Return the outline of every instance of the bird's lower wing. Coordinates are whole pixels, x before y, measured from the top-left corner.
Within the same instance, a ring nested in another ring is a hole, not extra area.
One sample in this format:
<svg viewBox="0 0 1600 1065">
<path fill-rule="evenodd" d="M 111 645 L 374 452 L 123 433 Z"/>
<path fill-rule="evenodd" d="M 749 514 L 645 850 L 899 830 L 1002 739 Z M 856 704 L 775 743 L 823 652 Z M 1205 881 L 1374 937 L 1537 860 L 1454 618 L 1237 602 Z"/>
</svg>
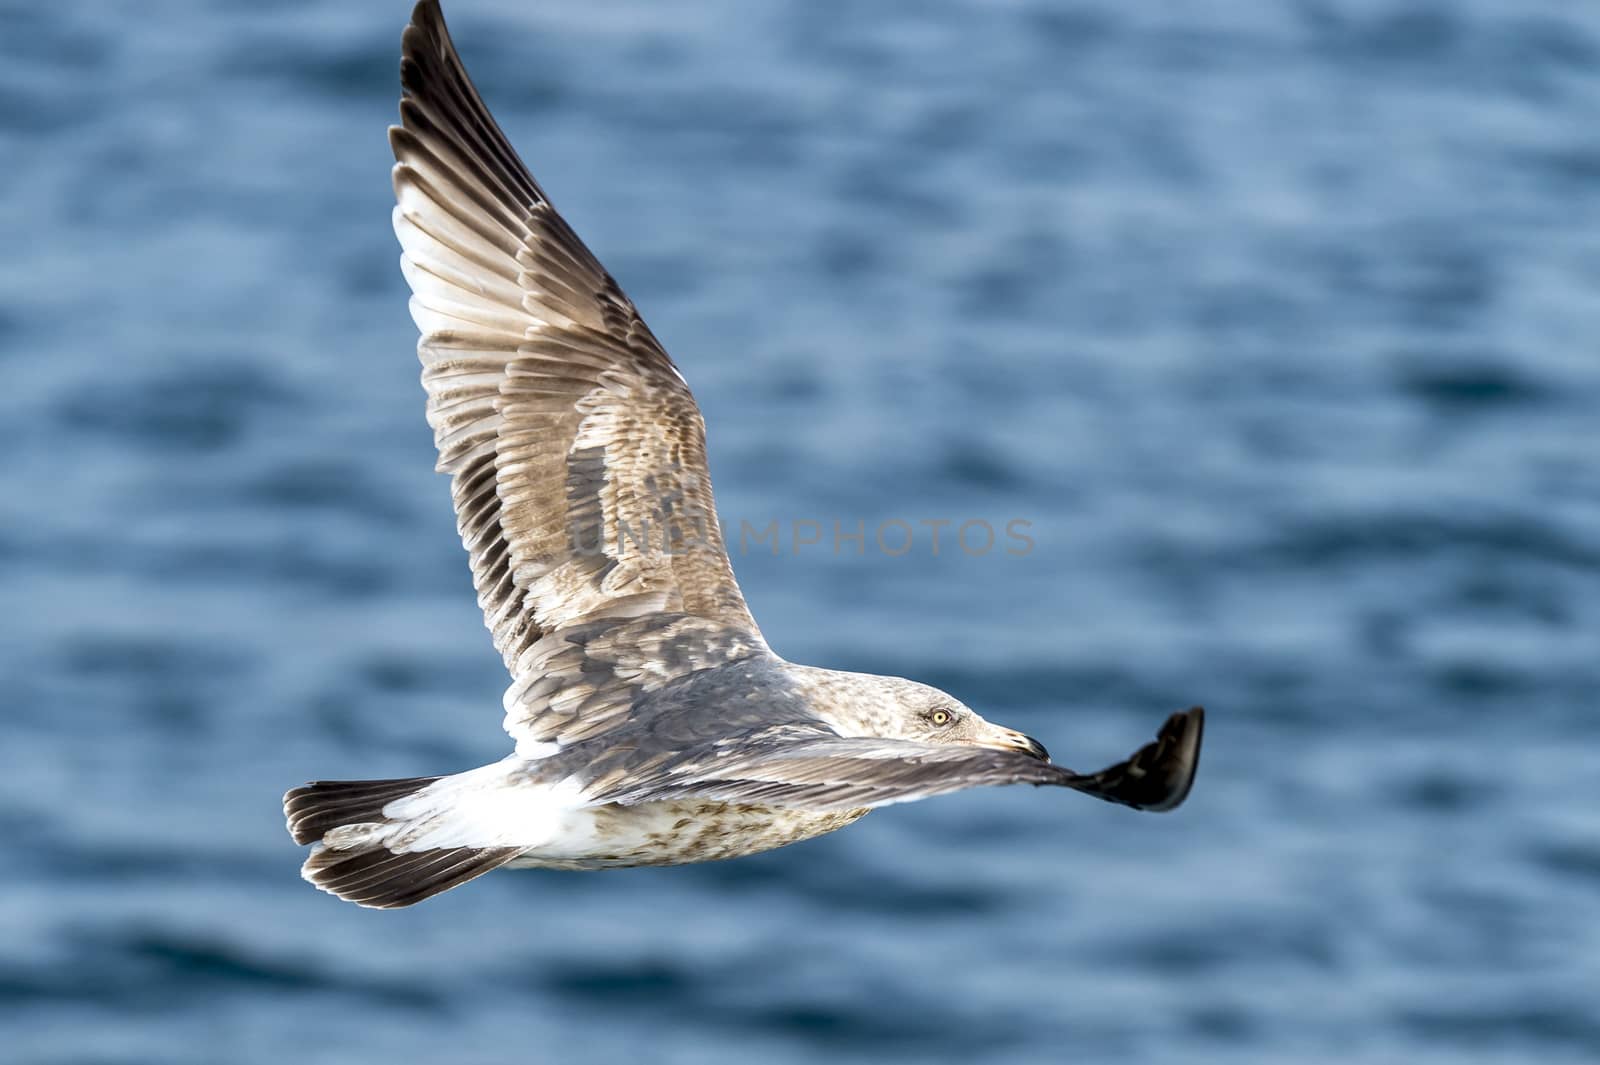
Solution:
<svg viewBox="0 0 1600 1065">
<path fill-rule="evenodd" d="M 938 745 L 899 740 L 799 734 L 788 728 L 735 737 L 659 760 L 644 774 L 631 775 L 592 799 L 627 804 L 692 798 L 789 806 L 820 810 L 843 810 L 905 802 L 975 786 L 1020 783 L 1063 786 L 1109 801 L 1149 811 L 1173 810 L 1187 798 L 1197 768 L 1203 729 L 1203 709 L 1193 708 L 1170 716 L 1156 738 L 1128 759 L 1091 774 L 1082 774 L 1019 752 L 964 745 Z"/>
</svg>

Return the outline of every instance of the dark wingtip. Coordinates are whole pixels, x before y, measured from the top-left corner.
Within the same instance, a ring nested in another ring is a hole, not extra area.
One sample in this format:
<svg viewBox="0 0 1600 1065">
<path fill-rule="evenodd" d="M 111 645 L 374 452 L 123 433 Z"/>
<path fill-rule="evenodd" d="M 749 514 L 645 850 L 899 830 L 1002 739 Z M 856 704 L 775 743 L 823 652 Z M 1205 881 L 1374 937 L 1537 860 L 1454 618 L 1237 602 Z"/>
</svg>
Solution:
<svg viewBox="0 0 1600 1065">
<path fill-rule="evenodd" d="M 442 10 L 439 0 L 420 0 L 412 9 L 411 23 L 423 28 L 428 28 L 435 25 L 442 26 L 444 22 Z"/>
<path fill-rule="evenodd" d="M 1204 710 L 1199 706 L 1170 715 L 1154 741 L 1144 746 L 1125 761 L 1081 778 L 1070 786 L 1103 799 L 1152 812 L 1162 812 L 1174 809 L 1183 803 L 1191 790 L 1198 766 L 1204 728 Z"/>
<path fill-rule="evenodd" d="M 401 63 L 403 84 L 408 80 L 408 74 L 414 79 L 418 60 L 433 56 L 448 55 L 454 47 L 438 0 L 422 0 L 414 8 L 409 22 L 402 34 Z"/>
</svg>

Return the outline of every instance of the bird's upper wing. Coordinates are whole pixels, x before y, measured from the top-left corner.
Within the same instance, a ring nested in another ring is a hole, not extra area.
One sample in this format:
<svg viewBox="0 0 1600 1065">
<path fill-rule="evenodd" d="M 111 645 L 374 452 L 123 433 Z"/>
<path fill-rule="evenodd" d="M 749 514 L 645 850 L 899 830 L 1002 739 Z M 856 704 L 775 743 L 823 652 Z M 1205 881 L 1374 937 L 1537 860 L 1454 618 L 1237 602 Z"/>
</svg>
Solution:
<svg viewBox="0 0 1600 1065">
<path fill-rule="evenodd" d="M 466 75 L 435 0 L 423 0 L 403 36 L 401 124 L 389 130 L 394 154 L 395 224 L 418 328 L 429 421 L 435 432 L 440 471 L 451 473 L 455 510 L 487 625 L 515 681 L 507 696 L 508 726 L 520 740 L 568 739 L 577 719 L 543 721 L 563 670 L 600 690 L 606 673 L 636 671 L 619 649 L 605 668 L 581 658 L 600 628 L 633 624 L 672 630 L 682 665 L 726 660 L 766 648 L 733 577 L 716 514 L 707 467 L 703 420 L 687 385 L 625 294 L 557 213 L 514 152 Z M 592 704 L 591 730 L 606 706 L 624 707 L 626 691 L 610 690 Z M 560 638 L 568 629 L 584 634 L 576 643 Z M 622 687 L 653 682 L 623 675 Z"/>
<path fill-rule="evenodd" d="M 594 799 L 629 804 L 689 798 L 802 807 L 813 810 L 843 810 L 905 802 L 975 786 L 1014 783 L 1064 786 L 1110 801 L 1150 811 L 1169 811 L 1182 803 L 1189 793 L 1198 764 L 1205 714 L 1197 707 L 1170 716 L 1155 739 L 1124 761 L 1091 774 L 1080 774 L 1020 752 L 957 744 L 935 744 L 869 737 L 849 738 L 825 733 L 820 727 L 801 724 L 771 724 L 686 749 L 670 757 L 653 755 L 648 743 L 602 754 L 585 769 Z"/>
</svg>

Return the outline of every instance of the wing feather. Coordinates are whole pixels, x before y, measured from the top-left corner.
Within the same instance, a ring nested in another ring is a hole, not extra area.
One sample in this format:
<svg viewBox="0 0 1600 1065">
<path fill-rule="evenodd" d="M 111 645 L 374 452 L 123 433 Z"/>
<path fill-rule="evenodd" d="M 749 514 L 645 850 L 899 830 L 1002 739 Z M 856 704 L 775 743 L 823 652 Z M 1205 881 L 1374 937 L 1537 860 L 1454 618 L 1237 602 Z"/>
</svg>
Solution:
<svg viewBox="0 0 1600 1065">
<path fill-rule="evenodd" d="M 731 802 L 755 802 L 836 811 L 906 802 L 977 786 L 1020 783 L 1069 787 L 1111 802 L 1151 811 L 1173 810 L 1187 798 L 1198 765 L 1205 711 L 1197 707 L 1171 715 L 1154 739 L 1125 760 L 1091 774 L 1081 774 L 1022 752 L 961 744 L 938 744 L 874 737 L 842 737 L 827 733 L 818 725 L 783 723 L 761 727 L 644 762 L 635 748 L 605 753 L 587 767 L 594 799 L 627 804 L 694 798 Z M 666 743 L 651 749 L 670 751 L 674 745 Z"/>
<path fill-rule="evenodd" d="M 507 694 L 507 725 L 518 739 L 542 742 L 592 730 L 571 714 L 570 700 L 551 713 L 551 699 L 575 678 L 592 687 L 610 669 L 619 692 L 631 689 L 629 656 L 612 646 L 604 670 L 582 650 L 599 644 L 593 623 L 614 626 L 662 612 L 680 620 L 681 639 L 705 643 L 703 652 L 680 656 L 685 664 L 766 649 L 737 586 L 718 525 L 707 464 L 703 419 L 682 377 L 621 289 L 555 210 L 519 159 L 468 78 L 434 0 L 423 0 L 403 36 L 401 124 L 391 129 L 396 204 L 393 219 L 411 299 L 440 471 L 452 474 L 452 497 L 486 623 L 515 681 Z M 590 696 L 591 711 L 617 702 Z"/>
</svg>

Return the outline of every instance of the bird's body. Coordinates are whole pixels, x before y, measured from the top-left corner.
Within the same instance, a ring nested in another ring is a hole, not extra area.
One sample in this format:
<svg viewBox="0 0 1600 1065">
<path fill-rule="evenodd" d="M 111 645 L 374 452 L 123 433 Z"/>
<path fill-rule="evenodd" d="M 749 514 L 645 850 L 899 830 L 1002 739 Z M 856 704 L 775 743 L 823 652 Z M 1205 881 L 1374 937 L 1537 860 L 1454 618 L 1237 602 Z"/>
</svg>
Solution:
<svg viewBox="0 0 1600 1065">
<path fill-rule="evenodd" d="M 806 839 L 847 825 L 867 813 L 868 809 L 822 810 L 697 799 L 668 800 L 631 805 L 587 802 L 558 775 L 514 755 L 490 766 L 431 781 L 390 806 L 384 824 L 345 827 L 328 832 L 321 842 L 332 850 L 381 842 L 390 848 L 413 848 L 419 853 L 463 846 L 515 848 L 507 866 L 581 870 L 679 864 L 739 857 Z"/>
<path fill-rule="evenodd" d="M 367 906 L 407 906 L 502 865 L 581 869 L 681 863 L 742 856 L 833 831 L 879 806 L 984 784 L 1055 784 L 1144 809 L 1172 809 L 1187 796 L 1197 762 L 1203 718 L 1198 708 L 1171 716 L 1158 738 L 1127 761 L 1090 775 L 1055 766 L 1036 740 L 988 722 L 945 692 L 904 679 L 789 664 L 767 646 L 735 583 L 713 504 L 701 416 L 685 381 L 621 290 L 550 205 L 484 107 L 448 37 L 436 0 L 423 0 L 403 39 L 401 125 L 391 129 L 402 269 L 412 289 L 429 414 L 488 627 L 513 679 L 504 699 L 505 725 L 517 748 L 502 762 L 441 778 L 312 783 L 285 796 L 285 812 L 295 841 L 316 844 L 303 872 L 318 887 Z"/>
<path fill-rule="evenodd" d="M 866 808 L 843 811 L 814 811 L 747 803 L 675 801 L 629 806 L 610 804 L 587 808 L 574 831 L 557 843 L 526 851 L 508 863 L 510 867 L 550 868 L 573 871 L 684 864 L 742 857 L 809 839 L 848 825 L 868 813 Z"/>
</svg>

